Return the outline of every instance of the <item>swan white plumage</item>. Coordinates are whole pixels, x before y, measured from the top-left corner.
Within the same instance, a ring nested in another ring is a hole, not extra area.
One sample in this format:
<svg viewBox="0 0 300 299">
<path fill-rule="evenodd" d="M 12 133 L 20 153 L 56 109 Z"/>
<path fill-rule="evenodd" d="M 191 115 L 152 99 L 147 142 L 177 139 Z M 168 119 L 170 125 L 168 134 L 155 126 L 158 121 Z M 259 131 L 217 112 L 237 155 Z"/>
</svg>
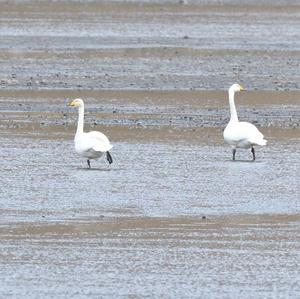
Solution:
<svg viewBox="0 0 300 299">
<path fill-rule="evenodd" d="M 97 131 L 93 131 L 86 133 L 83 131 L 84 125 L 84 103 L 82 99 L 75 99 L 69 103 L 67 106 L 78 107 L 79 116 L 78 119 L 77 129 L 74 140 L 75 147 L 75 151 L 79 154 L 87 159 L 87 163 L 89 168 L 91 168 L 90 161 L 92 159 L 97 159 L 101 157 L 105 152 L 109 165 L 113 162 L 112 158 L 109 152 L 113 147 L 110 142 L 106 135 L 102 133 Z"/>
<path fill-rule="evenodd" d="M 241 85 L 237 84 L 233 84 L 228 90 L 229 96 L 230 113 L 231 115 L 230 120 L 225 129 L 223 133 L 224 138 L 225 142 L 229 144 L 233 149 L 233 160 L 235 160 L 236 148 L 242 148 L 246 149 L 250 148 L 253 156 L 253 162 L 255 159 L 255 153 L 254 146 L 258 145 L 263 146 L 268 142 L 264 138 L 263 134 L 252 124 L 248 122 L 239 122 L 236 109 L 234 99 L 235 92 L 243 91 L 245 89 Z"/>
</svg>

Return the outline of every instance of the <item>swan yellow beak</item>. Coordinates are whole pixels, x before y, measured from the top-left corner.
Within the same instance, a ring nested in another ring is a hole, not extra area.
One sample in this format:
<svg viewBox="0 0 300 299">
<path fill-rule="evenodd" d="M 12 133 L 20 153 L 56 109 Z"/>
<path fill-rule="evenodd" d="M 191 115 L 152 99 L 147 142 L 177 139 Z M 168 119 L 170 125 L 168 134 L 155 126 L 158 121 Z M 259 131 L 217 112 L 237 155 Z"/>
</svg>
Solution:
<svg viewBox="0 0 300 299">
<path fill-rule="evenodd" d="M 67 106 L 75 106 L 75 105 L 74 101 L 72 101 L 68 103 Z"/>
<path fill-rule="evenodd" d="M 245 88 L 244 87 L 240 85 L 240 91 L 245 91 Z"/>
</svg>

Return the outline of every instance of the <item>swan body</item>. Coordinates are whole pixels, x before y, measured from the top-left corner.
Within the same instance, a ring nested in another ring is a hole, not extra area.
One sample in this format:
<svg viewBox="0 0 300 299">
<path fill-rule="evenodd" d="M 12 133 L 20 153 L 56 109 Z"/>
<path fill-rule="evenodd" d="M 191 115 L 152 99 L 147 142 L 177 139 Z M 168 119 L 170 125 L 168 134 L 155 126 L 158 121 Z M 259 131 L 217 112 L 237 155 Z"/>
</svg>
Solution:
<svg viewBox="0 0 300 299">
<path fill-rule="evenodd" d="M 225 142 L 229 144 L 233 149 L 233 161 L 235 158 L 236 148 L 242 148 L 246 149 L 250 148 L 253 155 L 253 160 L 255 160 L 255 155 L 254 146 L 258 145 L 263 146 L 268 142 L 264 138 L 263 134 L 252 124 L 248 122 L 240 122 L 238 119 L 234 101 L 234 96 L 236 92 L 244 90 L 243 87 L 238 84 L 233 84 L 229 89 L 229 100 L 231 117 L 229 122 L 224 130 L 223 135 Z"/>
<path fill-rule="evenodd" d="M 72 101 L 67 105 L 74 107 L 78 107 L 79 115 L 77 129 L 74 140 L 75 147 L 75 151 L 83 157 L 87 158 L 87 162 L 90 169 L 90 159 L 97 159 L 101 157 L 106 152 L 107 159 L 110 164 L 112 163 L 112 159 L 109 150 L 111 150 L 113 146 L 111 144 L 107 136 L 100 132 L 96 131 L 87 132 L 83 132 L 84 122 L 84 101 L 80 99 L 76 99 Z"/>
<path fill-rule="evenodd" d="M 233 147 L 238 148 L 244 148 L 246 149 L 251 147 L 255 145 L 262 145 L 260 146 L 266 145 L 266 141 L 267 142 L 264 138 L 263 134 L 259 132 L 259 131 L 255 126 L 250 123 L 246 122 L 239 122 L 235 123 L 229 123 L 226 127 L 224 131 L 224 139 L 227 143 Z"/>
</svg>

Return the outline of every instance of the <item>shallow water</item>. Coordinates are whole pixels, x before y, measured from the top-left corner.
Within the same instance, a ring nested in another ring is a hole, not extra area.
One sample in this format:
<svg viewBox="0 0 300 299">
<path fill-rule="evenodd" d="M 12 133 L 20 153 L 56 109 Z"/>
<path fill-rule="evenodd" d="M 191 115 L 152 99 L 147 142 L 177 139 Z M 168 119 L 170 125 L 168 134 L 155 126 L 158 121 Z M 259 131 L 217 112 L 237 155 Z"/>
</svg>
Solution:
<svg viewBox="0 0 300 299">
<path fill-rule="evenodd" d="M 202 296 L 227 298 L 234 297 L 294 298 L 300 295 L 298 270 L 300 239 L 299 231 L 300 217 L 298 172 L 299 168 L 299 140 L 289 141 L 270 140 L 270 146 L 257 150 L 257 162 L 250 162 L 251 151 L 238 151 L 238 161 L 231 161 L 231 151 L 227 146 L 202 144 L 188 145 L 183 143 L 161 142 L 136 143 L 128 142 L 115 142 L 112 154 L 115 162 L 109 167 L 104 159 L 92 163 L 93 169 L 88 171 L 84 160 L 74 154 L 72 140 L 54 140 L 25 138 L 19 137 L 11 138 L 1 137 L 1 156 L 6 157 L 1 166 L 1 220 L 0 224 L 1 246 L 1 296 L 36 298 L 54 296 L 58 298 L 70 297 L 117 298 L 136 296 L 140 297 L 195 298 Z"/>
<path fill-rule="evenodd" d="M 163 217 L 217 215 L 239 213 L 246 214 L 283 213 L 290 214 L 300 210 L 297 194 L 299 190 L 298 181 L 299 141 L 287 142 L 269 141 L 269 146 L 263 149 L 257 149 L 257 161 L 253 164 L 250 151 L 241 150 L 237 152 L 237 162 L 231 162 L 231 149 L 222 145 L 190 145 L 179 143 L 132 143 L 120 142 L 114 143 L 115 148 L 112 152 L 114 162 L 112 166 L 108 166 L 104 158 L 98 162 L 92 161 L 92 171 L 87 169 L 86 161 L 75 154 L 72 141 L 11 138 L 1 138 L 1 156 L 6 157 L 1 166 L 1 182 L 5 187 L 1 189 L 1 198 L 8 199 L 2 212 L 1 222 L 70 220 L 101 216 L 124 216 L 128 215 L 154 217 Z"/>
<path fill-rule="evenodd" d="M 299 217 L 264 216 L 256 217 L 246 216 L 219 218 L 206 220 L 179 217 L 163 219 L 157 218 L 128 218 L 97 220 L 82 224 L 37 226 L 25 225 L 20 228 L 11 227 L 1 231 L 1 248 L 2 256 L 7 258 L 2 262 L 1 272 L 2 296 L 8 296 L 37 298 L 41 296 L 63 298 L 67 297 L 90 298 L 109 297 L 119 298 L 135 296 L 139 297 L 196 298 L 206 295 L 210 298 L 224 298 L 240 296 L 248 298 L 297 298 L 299 294 L 298 262 L 299 258 Z"/>
<path fill-rule="evenodd" d="M 1 3 L 0 18 L 0 236 L 0 298 L 172 298 L 300 298 L 299 266 L 300 261 L 299 146 L 300 142 L 299 67 L 300 6 L 293 1 L 223 1 L 221 6 L 215 1 L 187 1 L 185 5 L 168 1 L 98 2 L 68 1 L 51 2 L 30 0 Z M 236 96 L 239 119 L 254 122 L 265 135 L 269 145 L 256 149 L 257 160 L 252 163 L 250 150 L 237 150 L 237 161 L 231 161 L 231 149 L 223 143 L 222 132 L 229 118 L 227 94 L 224 90 L 235 81 L 242 82 L 249 91 Z M 109 136 L 114 146 L 111 152 L 114 162 L 110 167 L 105 159 L 92 162 L 92 169 L 88 170 L 85 160 L 77 156 L 73 148 L 73 139 L 77 117 L 76 111 L 66 107 L 68 100 L 82 96 L 86 101 L 86 129 L 101 130 Z"/>
</svg>

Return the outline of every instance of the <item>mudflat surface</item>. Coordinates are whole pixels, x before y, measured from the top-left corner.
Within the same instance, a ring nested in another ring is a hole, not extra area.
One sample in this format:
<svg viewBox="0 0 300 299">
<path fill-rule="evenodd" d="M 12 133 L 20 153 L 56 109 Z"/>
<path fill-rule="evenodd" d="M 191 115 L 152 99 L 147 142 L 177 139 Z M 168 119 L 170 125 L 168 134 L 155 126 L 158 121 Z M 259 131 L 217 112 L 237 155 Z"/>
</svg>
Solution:
<svg viewBox="0 0 300 299">
<path fill-rule="evenodd" d="M 299 90 L 300 38 L 300 7 L 297 1 L 223 1 L 187 1 L 186 6 L 174 1 L 110 1 L 106 2 L 92 1 L 86 3 L 81 1 L 10 1 L 1 4 L 0 21 L 0 70 L 1 84 L 3 88 L 35 88 L 105 89 L 202 89 L 223 90 L 236 81 L 243 83 L 250 89 L 285 90 Z"/>
<path fill-rule="evenodd" d="M 9 298 L 213 298 L 300 298 L 299 254 L 300 250 L 300 192 L 299 188 L 300 134 L 299 72 L 300 56 L 300 6 L 294 1 L 230 1 L 217 1 L 152 1 L 108 2 L 88 1 L 17 1 L 1 2 L 0 19 L 0 227 L 0 297 Z M 249 91 L 236 95 L 236 103 L 240 119 L 252 122 L 263 132 L 269 144 L 265 147 L 256 149 L 257 161 L 251 162 L 251 150 L 237 150 L 237 161 L 231 162 L 231 149 L 223 143 L 222 132 L 230 117 L 226 89 L 234 82 L 241 82 Z M 73 146 L 73 138 L 76 127 L 77 111 L 66 106 L 68 101 L 78 96 L 86 100 L 86 130 L 99 130 L 108 135 L 114 146 L 111 152 L 114 162 L 110 167 L 104 159 L 92 162 L 92 169 L 88 171 L 85 159 L 76 155 Z"/>
</svg>

